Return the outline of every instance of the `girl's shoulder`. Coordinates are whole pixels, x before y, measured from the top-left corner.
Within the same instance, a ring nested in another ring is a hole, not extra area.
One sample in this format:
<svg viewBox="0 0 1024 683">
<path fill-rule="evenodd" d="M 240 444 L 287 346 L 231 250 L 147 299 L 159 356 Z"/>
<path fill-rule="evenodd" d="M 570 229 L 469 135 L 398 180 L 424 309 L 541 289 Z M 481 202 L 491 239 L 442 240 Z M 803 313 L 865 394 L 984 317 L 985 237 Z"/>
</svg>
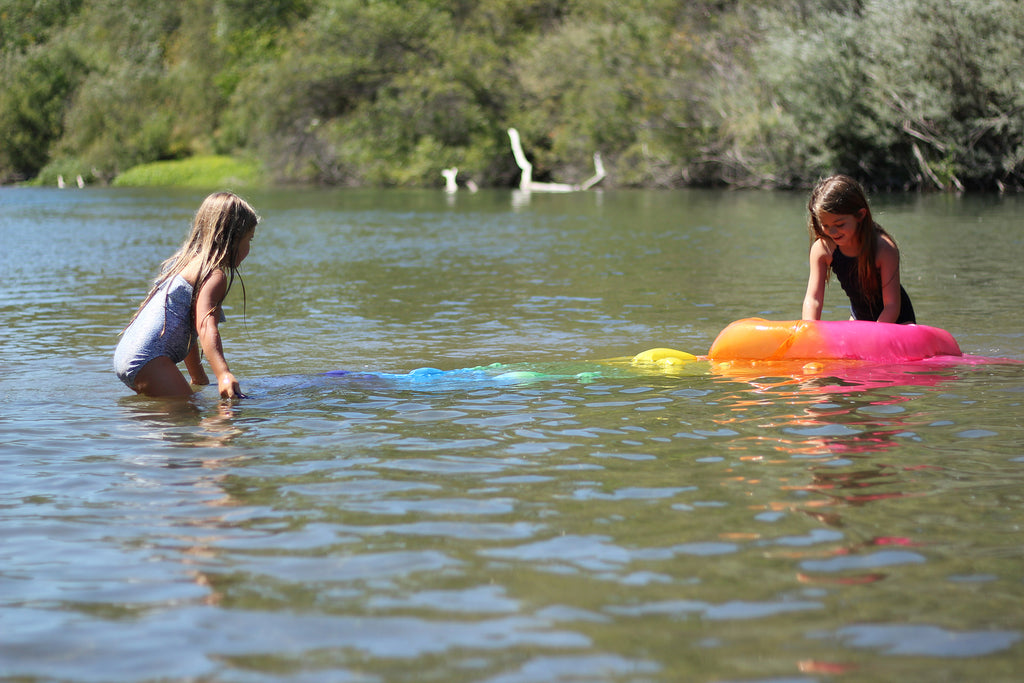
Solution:
<svg viewBox="0 0 1024 683">
<path fill-rule="evenodd" d="M 225 272 L 222 268 L 213 268 L 203 279 L 201 283 L 197 283 L 200 289 L 212 288 L 214 291 L 225 290 L 228 282 L 228 278 Z"/>
<path fill-rule="evenodd" d="M 900 253 L 897 243 L 887 234 L 878 234 L 877 239 L 875 261 L 876 266 L 881 267 L 890 264 L 898 264 L 900 260 Z"/>
<path fill-rule="evenodd" d="M 876 252 L 880 254 L 886 252 L 898 254 L 899 252 L 899 248 L 895 240 L 887 233 L 883 232 L 877 233 Z"/>
<path fill-rule="evenodd" d="M 827 240 L 819 237 L 811 244 L 810 255 L 812 259 L 819 259 L 823 258 L 827 261 L 831 261 L 832 255 L 835 248 L 835 245 Z"/>
<path fill-rule="evenodd" d="M 195 288 L 204 288 L 212 284 L 224 285 L 227 281 L 227 277 L 222 268 L 215 268 L 204 274 L 203 271 L 203 264 L 197 260 L 181 269 L 179 275 Z"/>
</svg>

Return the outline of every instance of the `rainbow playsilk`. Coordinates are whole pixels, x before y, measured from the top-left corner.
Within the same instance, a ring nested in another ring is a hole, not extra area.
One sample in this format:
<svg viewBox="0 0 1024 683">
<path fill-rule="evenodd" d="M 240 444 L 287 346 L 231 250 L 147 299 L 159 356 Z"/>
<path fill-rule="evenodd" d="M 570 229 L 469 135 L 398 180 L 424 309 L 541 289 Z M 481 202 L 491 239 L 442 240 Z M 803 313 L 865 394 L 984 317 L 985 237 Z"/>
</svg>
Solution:
<svg viewBox="0 0 1024 683">
<path fill-rule="evenodd" d="M 706 356 L 713 361 L 859 360 L 880 363 L 894 363 L 920 360 L 944 356 L 963 356 L 959 346 L 951 334 L 943 329 L 922 325 L 903 325 L 865 321 L 771 321 L 754 318 L 735 321 L 721 331 Z"/>
</svg>

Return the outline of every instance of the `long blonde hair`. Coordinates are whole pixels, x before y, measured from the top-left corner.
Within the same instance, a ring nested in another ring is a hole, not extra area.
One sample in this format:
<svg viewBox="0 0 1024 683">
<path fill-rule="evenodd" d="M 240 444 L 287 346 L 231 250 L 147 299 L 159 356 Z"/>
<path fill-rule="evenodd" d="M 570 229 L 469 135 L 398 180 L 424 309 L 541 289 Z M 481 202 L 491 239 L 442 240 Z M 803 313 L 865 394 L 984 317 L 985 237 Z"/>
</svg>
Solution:
<svg viewBox="0 0 1024 683">
<path fill-rule="evenodd" d="M 242 284 L 243 292 L 243 307 L 245 293 L 244 282 L 236 267 L 236 258 L 240 242 L 255 231 L 260 218 L 253 208 L 241 198 L 231 192 L 217 192 L 206 197 L 195 214 L 191 229 L 184 243 L 171 257 L 164 261 L 150 291 L 132 318 L 132 322 L 164 283 L 182 272 L 192 263 L 198 261 L 199 265 L 193 289 L 190 314 L 194 307 L 201 286 L 216 269 L 226 270 L 229 280 L 225 297 L 237 275 Z"/>
<path fill-rule="evenodd" d="M 817 215 L 822 212 L 837 215 L 849 215 L 856 216 L 863 210 L 863 217 L 858 219 L 856 234 L 860 247 L 857 259 L 858 280 L 862 291 L 869 296 L 875 296 L 880 290 L 880 277 L 876 262 L 878 236 L 883 235 L 896 242 L 873 218 L 866 194 L 862 186 L 852 177 L 844 175 L 834 175 L 820 181 L 812 191 L 808 204 L 809 217 L 808 222 L 808 232 L 812 244 L 818 239 L 831 240 L 822 228 Z"/>
</svg>

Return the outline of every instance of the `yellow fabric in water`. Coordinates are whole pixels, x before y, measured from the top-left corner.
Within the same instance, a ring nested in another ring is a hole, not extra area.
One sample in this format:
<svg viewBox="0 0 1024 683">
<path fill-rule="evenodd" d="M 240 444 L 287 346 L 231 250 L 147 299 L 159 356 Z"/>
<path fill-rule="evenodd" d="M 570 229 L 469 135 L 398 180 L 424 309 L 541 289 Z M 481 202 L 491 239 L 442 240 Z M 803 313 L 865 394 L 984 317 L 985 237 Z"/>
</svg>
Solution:
<svg viewBox="0 0 1024 683">
<path fill-rule="evenodd" d="M 669 365 L 679 364 L 697 360 L 697 357 L 692 354 L 668 348 L 653 348 L 636 355 L 631 361 L 633 365 L 646 364 Z"/>
</svg>

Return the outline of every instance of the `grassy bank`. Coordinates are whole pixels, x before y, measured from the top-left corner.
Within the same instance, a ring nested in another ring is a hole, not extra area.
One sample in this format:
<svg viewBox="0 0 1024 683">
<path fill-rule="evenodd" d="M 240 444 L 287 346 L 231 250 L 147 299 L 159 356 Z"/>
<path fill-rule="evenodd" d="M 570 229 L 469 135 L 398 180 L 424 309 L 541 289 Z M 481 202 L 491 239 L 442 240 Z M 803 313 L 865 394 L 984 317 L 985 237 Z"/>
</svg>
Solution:
<svg viewBox="0 0 1024 683">
<path fill-rule="evenodd" d="M 257 187 L 266 184 L 263 169 L 259 163 L 226 156 L 198 156 L 181 160 L 153 162 L 134 167 L 116 177 L 111 185 L 122 187 L 182 187 L 212 189 L 230 188 L 235 189 Z"/>
</svg>

